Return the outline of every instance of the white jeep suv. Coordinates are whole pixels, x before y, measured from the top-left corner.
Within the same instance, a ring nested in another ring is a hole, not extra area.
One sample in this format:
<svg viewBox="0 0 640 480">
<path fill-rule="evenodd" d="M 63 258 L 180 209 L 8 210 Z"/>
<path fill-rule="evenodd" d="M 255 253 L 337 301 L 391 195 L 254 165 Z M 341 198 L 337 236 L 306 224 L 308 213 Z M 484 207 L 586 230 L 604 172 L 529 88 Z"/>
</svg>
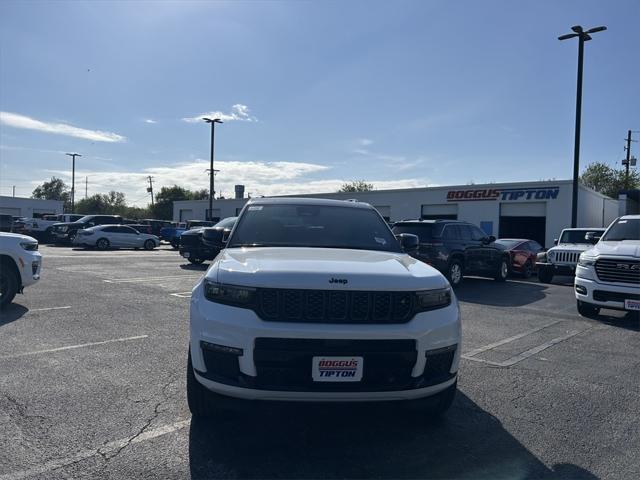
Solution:
<svg viewBox="0 0 640 480">
<path fill-rule="evenodd" d="M 193 416 L 211 415 L 224 405 L 243 403 L 237 399 L 297 401 L 375 401 L 430 399 L 414 403 L 438 414 L 448 409 L 455 395 L 461 344 L 461 327 L 458 303 L 444 275 L 405 253 L 418 247 L 418 238 L 408 234 L 394 236 L 378 212 L 368 204 L 333 200 L 284 198 L 251 200 L 243 209 L 221 253 L 215 258 L 205 277 L 193 288 L 190 312 L 190 344 L 187 384 L 188 403 Z"/>
<path fill-rule="evenodd" d="M 42 262 L 42 257 L 38 250 L 38 242 L 33 238 L 25 235 L 1 232 L 0 237 L 0 309 L 11 303 L 17 293 L 22 293 L 24 288 L 37 282 L 40 277 Z"/>
<path fill-rule="evenodd" d="M 640 215 L 630 215 L 620 217 L 612 223 L 593 248 L 581 254 L 579 259 L 574 286 L 578 310 L 581 315 L 590 316 L 598 314 L 601 308 L 623 310 L 636 312 L 636 317 L 640 311 Z"/>
</svg>

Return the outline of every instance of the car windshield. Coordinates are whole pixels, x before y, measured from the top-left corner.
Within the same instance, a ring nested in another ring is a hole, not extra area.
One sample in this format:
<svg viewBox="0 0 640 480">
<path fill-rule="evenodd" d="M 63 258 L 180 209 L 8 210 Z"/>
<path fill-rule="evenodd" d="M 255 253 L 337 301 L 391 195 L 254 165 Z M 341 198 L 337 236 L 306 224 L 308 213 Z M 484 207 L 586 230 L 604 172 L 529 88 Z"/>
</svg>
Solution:
<svg viewBox="0 0 640 480">
<path fill-rule="evenodd" d="M 514 248 L 522 242 L 521 240 L 503 239 L 499 239 L 494 242 L 495 246 L 502 249 L 507 250 L 513 249 Z"/>
<path fill-rule="evenodd" d="M 92 221 L 94 217 L 93 215 L 86 215 L 88 216 L 84 216 L 75 221 L 75 222 L 80 223 L 84 223 Z"/>
<path fill-rule="evenodd" d="M 231 229 L 234 225 L 237 219 L 237 217 L 228 217 L 215 224 L 215 227 L 219 227 L 227 229 Z"/>
<path fill-rule="evenodd" d="M 587 244 L 591 243 L 585 239 L 586 235 L 591 232 L 598 234 L 602 233 L 604 229 L 599 229 L 597 230 L 565 230 L 562 234 L 559 243 Z"/>
<path fill-rule="evenodd" d="M 618 219 L 608 230 L 601 240 L 608 241 L 640 240 L 640 219 Z"/>
<path fill-rule="evenodd" d="M 229 248 L 247 246 L 341 248 L 401 252 L 399 244 L 379 214 L 374 209 L 321 205 L 250 205 L 240 218 L 228 243 Z"/>
<path fill-rule="evenodd" d="M 427 242 L 434 237 L 440 237 L 444 226 L 442 223 L 417 223 L 395 224 L 393 228 L 393 234 L 412 234 L 418 236 L 421 243 Z"/>
</svg>

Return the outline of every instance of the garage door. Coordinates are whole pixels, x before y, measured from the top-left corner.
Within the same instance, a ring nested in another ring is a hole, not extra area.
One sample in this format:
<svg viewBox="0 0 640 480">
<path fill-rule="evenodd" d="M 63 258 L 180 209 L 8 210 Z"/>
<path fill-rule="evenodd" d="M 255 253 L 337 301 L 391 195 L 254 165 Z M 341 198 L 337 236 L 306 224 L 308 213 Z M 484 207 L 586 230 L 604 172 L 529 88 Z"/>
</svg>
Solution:
<svg viewBox="0 0 640 480">
<path fill-rule="evenodd" d="M 8 214 L 14 216 L 21 216 L 21 210 L 20 208 L 16 208 L 0 207 L 0 213 L 4 214 Z"/>
<path fill-rule="evenodd" d="M 183 221 L 182 222 L 193 219 L 193 210 L 191 209 L 181 209 L 180 212 L 180 216 L 179 221 Z"/>
<path fill-rule="evenodd" d="M 457 204 L 433 204 L 431 205 L 422 205 L 421 210 L 421 218 L 427 220 L 447 219 L 452 220 L 456 220 L 458 215 L 458 208 Z"/>
<path fill-rule="evenodd" d="M 545 245 L 546 225 L 546 202 L 532 202 L 528 203 L 502 203 L 500 206 L 499 238 L 523 238 L 535 240 L 542 245 Z"/>
</svg>

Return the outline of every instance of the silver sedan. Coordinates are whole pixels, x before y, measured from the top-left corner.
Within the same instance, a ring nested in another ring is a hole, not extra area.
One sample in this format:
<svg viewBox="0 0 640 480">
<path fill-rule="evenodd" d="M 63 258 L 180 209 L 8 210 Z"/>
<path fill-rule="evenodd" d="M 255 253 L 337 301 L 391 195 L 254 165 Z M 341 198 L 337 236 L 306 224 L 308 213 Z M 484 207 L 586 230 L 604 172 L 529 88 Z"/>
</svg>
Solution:
<svg viewBox="0 0 640 480">
<path fill-rule="evenodd" d="M 156 236 L 139 232 L 133 228 L 126 225 L 100 225 L 86 229 L 79 230 L 73 241 L 74 245 L 89 247 L 94 247 L 103 250 L 111 248 L 143 248 L 147 250 L 152 250 L 160 245 L 160 239 Z"/>
</svg>

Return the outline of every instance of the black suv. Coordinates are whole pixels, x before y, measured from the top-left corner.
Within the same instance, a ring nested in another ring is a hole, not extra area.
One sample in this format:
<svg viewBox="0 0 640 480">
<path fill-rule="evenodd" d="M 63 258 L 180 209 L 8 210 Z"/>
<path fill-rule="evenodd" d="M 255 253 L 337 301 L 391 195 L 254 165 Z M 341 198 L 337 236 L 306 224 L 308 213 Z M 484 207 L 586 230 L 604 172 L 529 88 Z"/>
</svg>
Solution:
<svg viewBox="0 0 640 480">
<path fill-rule="evenodd" d="M 416 235 L 419 239 L 419 248 L 410 255 L 438 269 L 447 277 L 452 286 L 460 285 L 464 275 L 474 275 L 491 277 L 498 281 L 505 281 L 509 273 L 510 260 L 508 253 L 494 245 L 495 237 L 489 236 L 478 227 L 470 223 L 456 220 L 404 220 L 394 224 L 393 231 L 395 235 L 404 233 Z"/>
<path fill-rule="evenodd" d="M 76 235 L 78 230 L 92 227 L 97 225 L 112 224 L 118 225 L 123 224 L 123 217 L 116 215 L 87 215 L 74 222 L 63 222 L 52 225 L 52 238 L 58 243 L 72 243 Z"/>
<path fill-rule="evenodd" d="M 229 217 L 220 221 L 212 227 L 207 227 L 193 228 L 182 233 L 179 238 L 179 254 L 193 264 L 200 264 L 208 260 L 212 260 L 217 256 L 221 249 L 222 239 L 227 237 L 235 224 L 237 217 Z"/>
</svg>

